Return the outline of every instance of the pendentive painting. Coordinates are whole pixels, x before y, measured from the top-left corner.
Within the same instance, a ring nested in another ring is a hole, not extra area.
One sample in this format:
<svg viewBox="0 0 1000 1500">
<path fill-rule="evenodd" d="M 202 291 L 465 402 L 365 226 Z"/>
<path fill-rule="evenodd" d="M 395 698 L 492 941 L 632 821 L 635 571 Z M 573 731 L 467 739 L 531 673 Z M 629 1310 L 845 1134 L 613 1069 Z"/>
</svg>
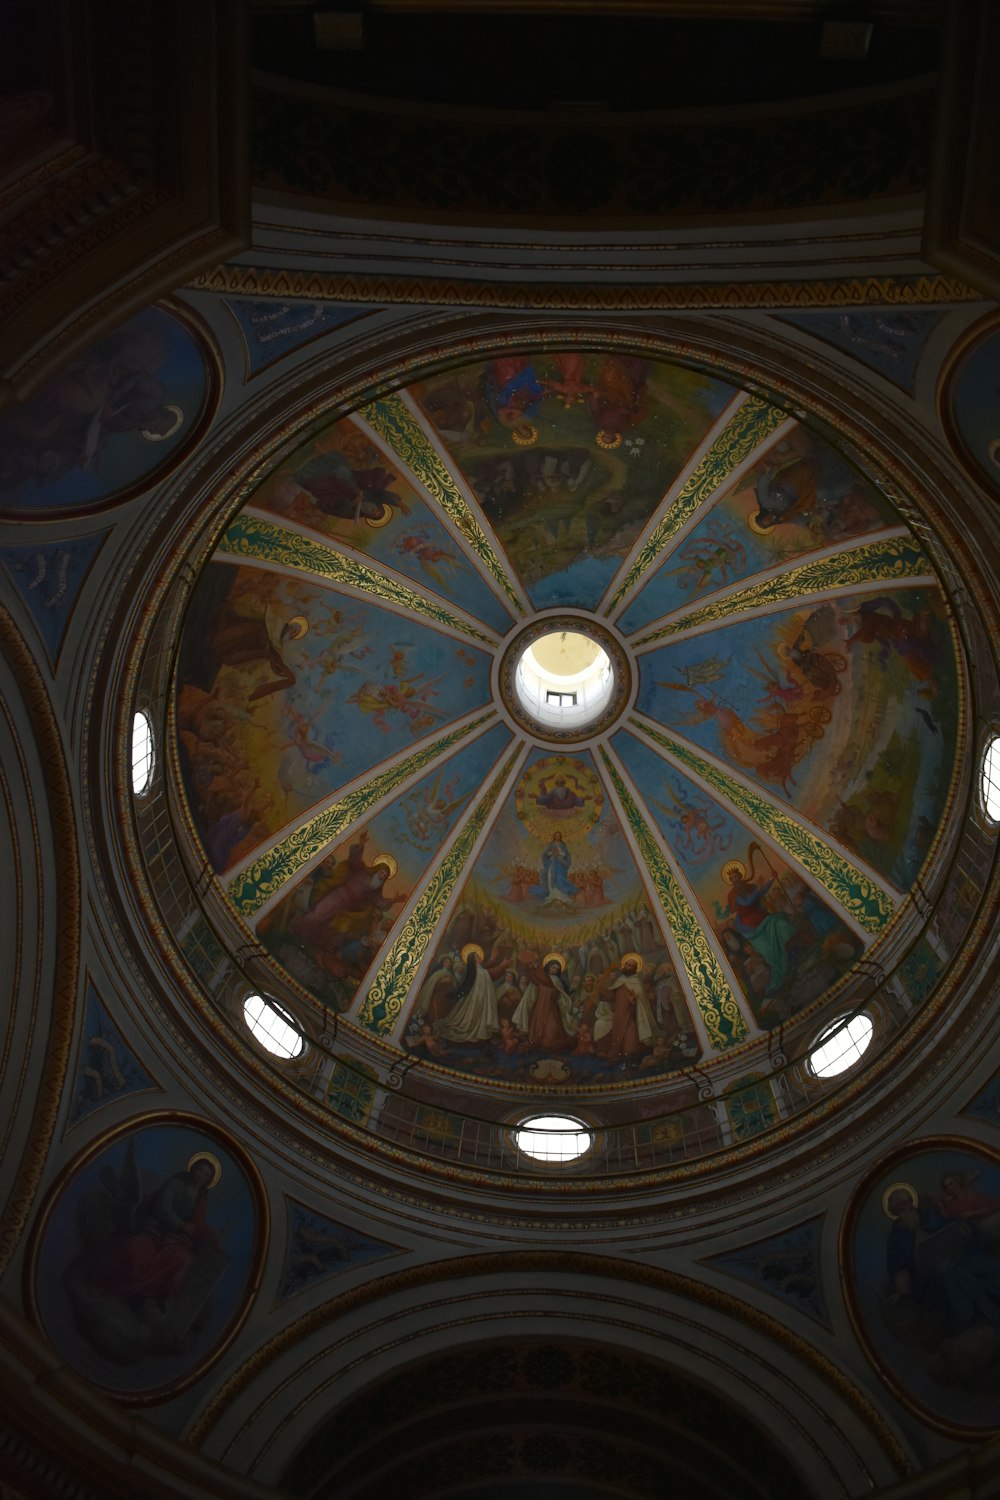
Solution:
<svg viewBox="0 0 1000 1500">
<path fill-rule="evenodd" d="M 121 1398 L 139 1403 L 160 1399 L 194 1382 L 223 1350 L 245 1318 L 257 1286 L 266 1234 L 266 1201 L 255 1173 L 237 1150 L 198 1120 L 181 1123 L 173 1116 L 147 1117 L 105 1137 L 79 1159 L 48 1202 L 33 1246 L 28 1294 L 34 1315 L 58 1353 L 83 1376 Z"/>
<path fill-rule="evenodd" d="M 1000 1424 L 1000 1157 L 982 1145 L 959 1139 L 931 1139 L 899 1154 L 868 1182 L 851 1207 L 843 1231 L 843 1270 L 851 1312 L 870 1359 L 885 1373 L 901 1398 L 933 1425 L 959 1436 L 988 1433 Z"/>
<path fill-rule="evenodd" d="M 206 350 L 184 319 L 155 306 L 144 311 L 79 355 L 28 401 L 8 407 L 0 416 L 0 512 L 37 517 L 89 509 L 152 479 L 199 431 L 213 396 L 214 379 Z"/>
<path fill-rule="evenodd" d="M 994 494 L 1000 494 L 1000 415 L 998 409 L 997 391 L 1000 384 L 1000 327 L 977 326 L 963 352 L 952 366 L 942 387 L 941 408 L 946 427 L 965 466 L 979 483 L 985 483 Z"/>
</svg>

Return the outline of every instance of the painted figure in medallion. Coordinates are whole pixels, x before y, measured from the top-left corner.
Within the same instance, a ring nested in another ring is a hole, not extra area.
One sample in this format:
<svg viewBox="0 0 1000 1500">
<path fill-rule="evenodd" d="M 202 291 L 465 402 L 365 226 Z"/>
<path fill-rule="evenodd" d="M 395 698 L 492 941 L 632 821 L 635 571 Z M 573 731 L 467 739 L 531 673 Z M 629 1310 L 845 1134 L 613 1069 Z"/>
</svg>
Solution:
<svg viewBox="0 0 1000 1500">
<path fill-rule="evenodd" d="M 180 319 L 158 308 L 148 308 L 73 360 L 32 399 L 6 409 L 0 421 L 0 504 L 31 509 L 67 508 L 102 499 L 150 475 L 192 434 L 206 402 L 210 380 L 205 356 L 192 333 Z"/>
<path fill-rule="evenodd" d="M 993 1432 L 1000 1420 L 1000 1163 L 979 1143 L 948 1138 L 911 1146 L 873 1176 L 853 1208 L 845 1232 L 848 1287 L 859 1332 L 883 1371 L 909 1401 L 918 1403 L 927 1420 L 950 1431 Z"/>
<path fill-rule="evenodd" d="M 202 1121 L 173 1112 L 152 1115 L 113 1130 L 75 1162 L 49 1200 L 38 1223 L 28 1288 L 33 1314 L 60 1358 L 87 1380 L 129 1402 L 162 1400 L 198 1377 L 221 1352 L 251 1306 L 266 1236 L 267 1203 L 260 1183 L 249 1162 Z"/>
</svg>

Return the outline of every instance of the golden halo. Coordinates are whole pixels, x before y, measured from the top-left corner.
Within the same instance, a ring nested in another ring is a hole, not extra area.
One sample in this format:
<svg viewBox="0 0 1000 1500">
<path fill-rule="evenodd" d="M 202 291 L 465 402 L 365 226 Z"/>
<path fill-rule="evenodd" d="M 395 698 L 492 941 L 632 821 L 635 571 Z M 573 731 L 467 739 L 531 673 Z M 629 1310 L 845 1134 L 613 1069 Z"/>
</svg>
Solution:
<svg viewBox="0 0 1000 1500">
<path fill-rule="evenodd" d="M 538 428 L 533 423 L 523 422 L 511 429 L 511 435 L 515 443 L 521 446 L 531 446 L 538 440 Z"/>
<path fill-rule="evenodd" d="M 611 430 L 602 429 L 596 433 L 596 442 L 601 448 L 609 451 L 618 448 L 622 442 L 622 434 L 609 431 Z"/>
<path fill-rule="evenodd" d="M 731 883 L 734 876 L 742 881 L 746 876 L 746 867 L 740 860 L 730 860 L 722 867 L 722 879 L 728 883 Z"/>
<path fill-rule="evenodd" d="M 295 615 L 289 619 L 286 626 L 286 630 L 291 640 L 298 640 L 303 638 L 307 634 L 309 627 L 308 619 L 302 615 Z"/>
<path fill-rule="evenodd" d="M 626 962 L 633 961 L 636 965 L 636 969 L 637 973 L 641 973 L 644 967 L 644 961 L 639 953 L 633 952 L 628 952 L 621 957 L 620 968 L 623 969 Z"/>
<path fill-rule="evenodd" d="M 373 529 L 377 529 L 386 526 L 392 518 L 393 511 L 391 505 L 383 503 L 380 515 L 376 517 L 365 517 L 366 524 Z"/>
<path fill-rule="evenodd" d="M 475 954 L 478 961 L 483 961 L 485 956 L 483 948 L 478 943 L 470 942 L 463 946 L 460 952 L 461 959 L 467 962 L 470 954 Z"/>
<path fill-rule="evenodd" d="M 397 874 L 398 866 L 396 859 L 390 853 L 382 853 L 373 858 L 372 865 L 373 869 L 383 866 L 388 870 L 388 878 L 391 878 Z"/>
<path fill-rule="evenodd" d="M 187 1169 L 189 1173 L 199 1161 L 208 1161 L 213 1167 L 213 1176 L 207 1186 L 210 1190 L 218 1183 L 222 1175 L 222 1168 L 219 1159 L 213 1154 L 203 1150 L 199 1150 L 188 1160 Z"/>
<path fill-rule="evenodd" d="M 895 1220 L 896 1216 L 890 1212 L 889 1204 L 893 1195 L 897 1192 L 905 1192 L 908 1196 L 912 1207 L 918 1207 L 918 1195 L 910 1183 L 898 1181 L 889 1185 L 882 1196 L 882 1208 L 885 1215 L 891 1219 Z"/>
<path fill-rule="evenodd" d="M 153 442 L 163 441 L 175 434 L 183 422 L 184 416 L 182 407 L 172 404 L 165 406 L 165 410 L 175 414 L 173 426 L 163 433 L 155 433 L 147 429 L 142 429 L 142 437 L 148 441 Z"/>
<path fill-rule="evenodd" d="M 1000 467 L 1000 439 L 995 439 L 990 442 L 988 449 L 988 455 L 994 464 Z"/>
<path fill-rule="evenodd" d="M 565 968 L 565 958 L 560 952 L 551 952 L 544 957 L 542 964 L 543 970 L 547 968 L 548 964 L 554 961 L 558 963 L 562 972 Z"/>
<path fill-rule="evenodd" d="M 774 530 L 774 526 L 762 526 L 759 521 L 756 514 L 747 516 L 747 523 L 751 531 L 758 535 L 764 536 L 772 534 Z"/>
</svg>

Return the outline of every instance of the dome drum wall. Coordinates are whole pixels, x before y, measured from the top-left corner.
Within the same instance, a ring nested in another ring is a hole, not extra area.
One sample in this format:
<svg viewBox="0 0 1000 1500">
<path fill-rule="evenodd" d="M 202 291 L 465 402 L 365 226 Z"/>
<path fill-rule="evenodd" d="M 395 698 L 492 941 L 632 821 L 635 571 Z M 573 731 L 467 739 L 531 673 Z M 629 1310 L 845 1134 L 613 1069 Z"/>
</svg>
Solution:
<svg viewBox="0 0 1000 1500">
<path fill-rule="evenodd" d="M 212 671 L 277 745 L 278 792 L 336 812 L 372 764 L 334 768 L 342 748 L 288 677 L 312 681 L 325 648 L 341 713 L 373 748 L 387 735 L 380 799 L 351 813 L 335 843 L 316 846 L 275 900 L 232 901 L 273 832 L 236 834 L 252 857 L 205 855 L 206 820 L 191 771 L 214 731 L 191 704 L 212 682 L 181 665 L 176 699 L 183 861 L 204 876 L 184 921 L 212 912 L 196 968 L 238 1028 L 247 991 L 275 995 L 312 1041 L 296 1078 L 335 1115 L 443 1163 L 498 1171 L 494 1130 L 515 1097 L 589 1101 L 628 1144 L 601 1171 L 667 1169 L 778 1130 L 844 1088 L 818 1085 L 803 1062 L 823 1019 L 874 1000 L 877 1054 L 884 1052 L 946 965 L 942 949 L 928 959 L 920 933 L 938 902 L 960 822 L 944 813 L 968 777 L 960 754 L 932 836 L 935 856 L 889 923 L 838 918 L 818 874 L 824 855 L 782 820 L 796 781 L 774 781 L 783 752 L 793 768 L 802 756 L 803 720 L 818 745 L 847 696 L 846 683 L 891 679 L 889 698 L 910 704 L 907 734 L 939 735 L 943 706 L 928 685 L 927 663 L 948 637 L 948 611 L 925 600 L 935 573 L 867 480 L 787 413 L 697 374 L 684 416 L 715 463 L 709 483 L 681 458 L 672 484 L 646 475 L 645 521 L 630 531 L 631 479 L 665 442 L 655 423 L 692 372 L 648 361 L 578 353 L 489 362 L 417 380 L 404 395 L 366 402 L 299 448 L 286 437 L 279 466 L 228 528 L 220 554 L 195 588 L 187 630 L 222 633 Z M 498 686 L 504 643 L 520 640 L 529 631 L 572 617 L 594 621 L 617 642 L 628 673 L 623 718 L 563 752 L 517 721 Z M 586 999 L 578 958 L 547 966 L 543 934 L 601 922 L 620 873 L 603 876 L 586 822 L 593 810 L 638 879 L 630 920 L 661 927 L 654 945 L 634 927 L 635 966 L 605 960 L 599 1001 Z M 894 881 L 878 871 L 880 844 L 892 839 L 893 789 L 884 784 L 844 802 L 832 846 L 888 896 Z M 768 1015 L 763 986 L 807 930 L 819 935 L 830 985 L 784 1015 Z M 547 604 L 544 566 L 571 568 L 583 534 L 591 574 L 573 609 Z M 708 891 L 694 856 L 725 837 L 741 873 Z M 803 608 L 783 581 L 808 590 L 828 555 L 864 563 Z M 743 711 L 715 666 L 722 645 L 743 641 Z M 711 986 L 698 998 L 698 965 L 721 974 L 736 1003 L 729 1020 L 715 1021 Z M 454 413 L 479 400 L 493 427 L 483 447 L 470 446 Z M 367 519 L 343 498 L 367 462 L 379 488 Z M 457 674 L 442 678 L 418 642 L 428 628 L 456 658 Z M 762 901 L 772 940 L 740 931 L 740 899 Z M 450 745 L 429 777 L 419 757 L 478 717 L 464 751 Z M 549 552 L 525 550 L 522 523 L 556 516 Z M 467 919 L 486 902 L 508 937 L 479 942 Z M 391 814 L 412 870 L 426 851 L 416 884 L 388 871 L 401 846 L 385 839 Z M 522 759 L 505 784 L 499 725 L 516 727 Z M 508 826 L 534 846 L 535 871 L 516 875 Z M 960 740 L 965 712 L 960 657 L 956 661 L 949 732 Z M 254 571 L 266 557 L 271 603 L 256 618 Z M 377 611 L 408 621 L 406 644 L 378 632 Z M 491 1009 L 504 984 L 511 936 L 518 955 L 510 1001 Z M 206 613 L 196 602 L 211 569 L 226 582 Z M 530 964 L 557 980 L 531 1028 L 540 989 Z M 452 705 L 463 670 L 474 692 L 463 719 Z M 692 954 L 683 915 L 697 909 L 705 926 Z M 478 820 L 480 789 L 494 786 L 501 800 Z M 285 822 L 301 848 L 311 812 Z M 573 407 L 551 391 L 593 385 Z M 316 632 L 324 610 L 334 630 L 332 649 Z M 761 570 L 774 535 L 784 560 Z M 787 631 L 766 644 L 770 621 L 784 619 Z M 486 886 L 477 865 L 498 848 Z M 740 735 L 761 745 L 743 761 Z M 271 710 L 291 698 L 283 728 Z M 830 515 L 849 533 L 829 540 Z M 427 943 L 430 912 L 441 936 Z"/>
</svg>

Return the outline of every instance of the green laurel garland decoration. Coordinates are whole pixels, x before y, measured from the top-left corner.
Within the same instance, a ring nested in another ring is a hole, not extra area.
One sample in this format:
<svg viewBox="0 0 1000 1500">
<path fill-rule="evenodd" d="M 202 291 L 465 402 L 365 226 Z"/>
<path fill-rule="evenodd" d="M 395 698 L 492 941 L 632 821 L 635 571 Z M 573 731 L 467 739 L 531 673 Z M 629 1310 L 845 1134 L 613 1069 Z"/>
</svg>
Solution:
<svg viewBox="0 0 1000 1500">
<path fill-rule="evenodd" d="M 457 745 L 496 715 L 491 709 L 470 723 L 450 732 L 418 749 L 394 767 L 374 775 L 356 790 L 320 813 L 282 840 L 231 881 L 228 888 L 228 897 L 243 918 L 251 917 L 281 888 L 323 849 L 332 845 L 346 829 L 362 818 L 378 802 L 393 792 L 402 782 L 440 757 L 446 756 Z"/>
<path fill-rule="evenodd" d="M 719 767 L 701 757 L 696 751 L 664 734 L 645 722 L 633 717 L 629 722 L 661 747 L 681 765 L 691 770 L 768 835 L 795 861 L 821 882 L 832 898 L 868 932 L 876 935 L 894 915 L 895 905 L 890 895 L 820 838 L 773 804 L 761 794 L 749 790 Z"/>
<path fill-rule="evenodd" d="M 721 1051 L 745 1039 L 747 1034 L 746 1023 L 716 955 L 709 944 L 702 926 L 615 766 L 602 745 L 600 752 L 641 853 L 653 879 L 661 905 L 685 967 L 693 995 L 713 1046 Z"/>
<path fill-rule="evenodd" d="M 277 563 L 334 583 L 345 585 L 457 631 L 470 638 L 490 646 L 495 645 L 496 639 L 467 620 L 374 568 L 319 541 L 285 529 L 280 525 L 259 516 L 242 513 L 228 526 L 218 551 L 254 560 Z"/>
<path fill-rule="evenodd" d="M 475 552 L 480 561 L 501 588 L 518 615 L 524 614 L 524 607 L 487 536 L 456 487 L 453 477 L 409 410 L 397 395 L 389 395 L 360 408 L 357 414 L 389 445 L 427 492 L 440 506 Z"/>
<path fill-rule="evenodd" d="M 928 558 L 914 538 L 906 536 L 879 538 L 834 556 L 813 560 L 715 601 L 711 601 L 640 638 L 633 644 L 641 646 L 762 607 L 775 606 L 835 590 L 878 582 L 891 583 L 919 578 L 933 581 L 936 575 Z"/>
<path fill-rule="evenodd" d="M 393 944 L 373 982 L 357 1017 L 358 1024 L 382 1036 L 390 1032 L 401 1009 L 428 944 L 436 932 L 439 918 L 520 753 L 519 745 L 513 752 L 486 792 L 481 802 L 437 869 Z"/>
<path fill-rule="evenodd" d="M 789 415 L 758 396 L 750 396 L 740 407 L 690 475 L 664 517 L 651 533 L 604 612 L 608 618 L 646 572 L 657 563 L 666 545 L 704 501 L 721 486 L 737 466 L 751 454 Z"/>
</svg>

